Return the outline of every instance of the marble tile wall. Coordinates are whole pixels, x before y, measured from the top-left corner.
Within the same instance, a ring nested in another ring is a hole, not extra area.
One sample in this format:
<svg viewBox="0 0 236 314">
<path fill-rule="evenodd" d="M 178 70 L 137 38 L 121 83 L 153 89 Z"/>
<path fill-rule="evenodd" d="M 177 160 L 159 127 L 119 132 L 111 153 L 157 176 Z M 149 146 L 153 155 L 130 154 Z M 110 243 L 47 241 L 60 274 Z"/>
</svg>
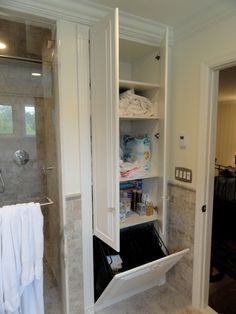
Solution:
<svg viewBox="0 0 236 314">
<path fill-rule="evenodd" d="M 60 267 L 60 214 L 58 198 L 59 193 L 58 188 L 58 175 L 57 156 L 56 137 L 55 128 L 53 124 L 53 121 L 55 106 L 53 99 L 49 98 L 43 98 L 43 114 L 45 127 L 42 133 L 44 134 L 44 146 L 45 150 L 44 155 L 42 158 L 44 161 L 44 168 L 50 167 L 51 170 L 45 171 L 45 178 L 47 190 L 46 192 L 48 197 L 55 203 L 47 208 L 44 208 L 43 210 L 45 221 L 45 226 L 44 230 L 45 234 L 45 257 L 59 285 L 61 276 Z M 40 102 L 40 99 L 36 99 L 37 103 Z"/>
<path fill-rule="evenodd" d="M 66 233 L 68 246 L 67 255 L 68 274 L 69 296 L 69 313 L 72 314 L 84 313 L 83 290 L 83 266 L 82 243 L 82 225 L 81 204 L 81 200 L 80 196 L 76 196 L 72 197 L 68 197 L 66 200 L 66 227 L 65 231 Z"/>
<path fill-rule="evenodd" d="M 194 233 L 195 211 L 195 198 L 196 196 L 195 191 L 178 185 L 169 184 L 169 193 L 170 198 L 168 212 L 168 247 L 171 253 L 185 248 L 190 248 L 189 254 L 185 255 L 179 264 L 178 262 L 175 267 L 168 272 L 167 280 L 173 286 L 177 288 L 180 293 L 189 299 L 189 303 L 191 302 L 192 292 L 193 261 Z"/>
</svg>

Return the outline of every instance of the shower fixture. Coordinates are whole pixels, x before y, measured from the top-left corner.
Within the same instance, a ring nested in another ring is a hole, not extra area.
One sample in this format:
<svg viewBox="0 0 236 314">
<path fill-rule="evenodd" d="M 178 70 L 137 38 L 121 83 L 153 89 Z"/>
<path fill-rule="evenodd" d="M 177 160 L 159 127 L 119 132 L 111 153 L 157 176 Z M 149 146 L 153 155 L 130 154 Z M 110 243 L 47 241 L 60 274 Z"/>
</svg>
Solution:
<svg viewBox="0 0 236 314">
<path fill-rule="evenodd" d="M 29 160 L 29 154 L 24 150 L 17 150 L 14 154 L 14 162 L 19 166 L 25 165 Z"/>
</svg>

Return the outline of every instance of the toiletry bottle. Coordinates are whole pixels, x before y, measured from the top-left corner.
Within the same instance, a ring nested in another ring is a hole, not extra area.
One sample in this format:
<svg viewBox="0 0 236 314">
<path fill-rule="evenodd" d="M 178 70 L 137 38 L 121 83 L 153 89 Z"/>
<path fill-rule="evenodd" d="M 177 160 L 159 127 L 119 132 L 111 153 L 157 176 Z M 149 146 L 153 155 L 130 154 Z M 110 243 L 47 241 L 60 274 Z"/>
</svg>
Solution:
<svg viewBox="0 0 236 314">
<path fill-rule="evenodd" d="M 153 215 L 154 211 L 153 203 L 151 202 L 147 202 L 146 207 L 146 215 L 149 216 Z"/>
</svg>

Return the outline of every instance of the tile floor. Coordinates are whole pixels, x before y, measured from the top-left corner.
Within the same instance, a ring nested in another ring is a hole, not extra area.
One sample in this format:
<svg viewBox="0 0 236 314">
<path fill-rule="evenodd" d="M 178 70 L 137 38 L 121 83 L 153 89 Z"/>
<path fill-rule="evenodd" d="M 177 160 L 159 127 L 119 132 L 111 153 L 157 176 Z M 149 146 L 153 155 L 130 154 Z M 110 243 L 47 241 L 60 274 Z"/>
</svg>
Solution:
<svg viewBox="0 0 236 314">
<path fill-rule="evenodd" d="M 197 310 L 195 310 L 189 306 L 189 300 L 186 300 L 183 296 L 179 294 L 177 290 L 169 285 L 167 284 L 163 286 L 156 287 L 145 292 L 137 295 L 130 298 L 98 312 L 97 314 L 160 314 L 202 314 Z"/>
<path fill-rule="evenodd" d="M 132 297 L 113 306 L 97 312 L 97 314 L 167 314 L 201 314 L 203 313 L 192 308 L 189 304 L 189 300 L 186 300 L 183 296 L 179 294 L 177 290 L 170 285 L 166 284 L 166 285 L 151 289 L 141 294 Z M 44 267 L 44 290 L 45 310 L 45 314 L 63 314 L 62 309 L 60 293 L 59 288 L 56 281 L 53 276 L 47 264 L 45 262 Z M 83 314 L 82 312 L 77 314 Z"/>
</svg>

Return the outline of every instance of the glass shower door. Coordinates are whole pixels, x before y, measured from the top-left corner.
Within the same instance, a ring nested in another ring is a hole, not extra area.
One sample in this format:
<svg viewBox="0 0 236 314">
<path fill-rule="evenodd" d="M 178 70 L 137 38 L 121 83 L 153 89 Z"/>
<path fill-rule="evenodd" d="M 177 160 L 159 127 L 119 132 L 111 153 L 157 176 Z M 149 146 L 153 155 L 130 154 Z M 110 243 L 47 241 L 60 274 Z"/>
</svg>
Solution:
<svg viewBox="0 0 236 314">
<path fill-rule="evenodd" d="M 54 46 L 53 33 L 54 25 L 31 21 L 16 17 L 12 17 L 8 20 L 0 15 L 0 147 L 0 206 L 22 203 L 35 202 L 45 205 L 41 207 L 44 218 L 44 256 L 45 312 L 48 313 L 48 307 L 52 308 L 58 314 L 61 310 L 61 304 L 60 287 L 61 283 L 60 252 L 60 212 L 58 178 L 57 149 L 56 145 L 57 109 L 54 94 Z"/>
</svg>

